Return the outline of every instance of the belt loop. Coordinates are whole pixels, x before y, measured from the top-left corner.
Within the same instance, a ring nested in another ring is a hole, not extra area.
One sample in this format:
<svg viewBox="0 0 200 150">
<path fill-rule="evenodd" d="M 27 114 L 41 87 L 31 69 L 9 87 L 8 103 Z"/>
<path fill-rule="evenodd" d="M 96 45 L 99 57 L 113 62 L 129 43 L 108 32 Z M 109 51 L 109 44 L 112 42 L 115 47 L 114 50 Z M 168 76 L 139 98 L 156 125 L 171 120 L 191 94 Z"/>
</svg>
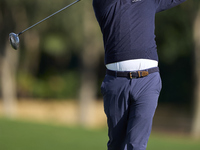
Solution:
<svg viewBox="0 0 200 150">
<path fill-rule="evenodd" d="M 140 79 L 141 76 L 141 72 L 143 71 L 138 71 L 138 76 Z"/>
<path fill-rule="evenodd" d="M 115 71 L 115 77 L 117 77 L 117 71 Z"/>
</svg>

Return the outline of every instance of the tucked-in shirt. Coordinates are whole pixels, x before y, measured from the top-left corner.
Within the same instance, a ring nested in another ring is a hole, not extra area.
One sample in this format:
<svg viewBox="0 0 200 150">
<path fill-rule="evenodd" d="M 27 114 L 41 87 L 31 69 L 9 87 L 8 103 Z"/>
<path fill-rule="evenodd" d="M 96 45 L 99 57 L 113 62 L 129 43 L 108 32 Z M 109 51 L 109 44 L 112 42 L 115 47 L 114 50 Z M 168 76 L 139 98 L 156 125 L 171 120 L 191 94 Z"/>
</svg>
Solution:
<svg viewBox="0 0 200 150">
<path fill-rule="evenodd" d="M 109 64 L 106 65 L 106 68 L 110 70 L 117 71 L 133 71 L 146 70 L 150 68 L 153 68 L 158 66 L 158 61 L 154 60 L 146 59 L 132 59 L 134 60 L 129 60 L 117 62 Z"/>
</svg>

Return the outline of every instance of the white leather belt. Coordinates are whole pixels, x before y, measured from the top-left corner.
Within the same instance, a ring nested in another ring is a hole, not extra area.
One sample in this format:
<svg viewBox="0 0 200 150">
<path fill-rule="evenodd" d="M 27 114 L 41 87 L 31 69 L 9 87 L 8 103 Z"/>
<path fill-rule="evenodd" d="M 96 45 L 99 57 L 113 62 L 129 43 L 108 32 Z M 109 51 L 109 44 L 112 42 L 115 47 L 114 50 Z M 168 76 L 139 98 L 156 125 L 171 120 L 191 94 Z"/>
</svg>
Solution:
<svg viewBox="0 0 200 150">
<path fill-rule="evenodd" d="M 117 71 L 134 71 L 143 70 L 155 67 L 158 67 L 158 61 L 154 60 L 146 59 L 135 59 L 133 60 L 129 60 L 117 62 L 109 64 L 106 65 L 106 68 L 110 70 Z"/>
</svg>

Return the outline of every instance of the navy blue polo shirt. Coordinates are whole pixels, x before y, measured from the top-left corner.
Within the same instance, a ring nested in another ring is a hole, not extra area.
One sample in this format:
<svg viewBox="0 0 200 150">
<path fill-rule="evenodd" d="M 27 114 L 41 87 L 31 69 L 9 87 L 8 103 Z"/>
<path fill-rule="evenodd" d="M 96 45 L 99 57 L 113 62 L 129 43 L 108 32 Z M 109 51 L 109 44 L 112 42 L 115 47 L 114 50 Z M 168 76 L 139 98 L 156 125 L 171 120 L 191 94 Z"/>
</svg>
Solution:
<svg viewBox="0 0 200 150">
<path fill-rule="evenodd" d="M 105 54 L 105 64 L 107 64 L 126 60 L 137 59 L 145 59 L 158 60 L 157 50 L 154 31 L 155 29 L 155 15 L 156 13 L 173 7 L 187 0 L 93 0 L 93 6 L 97 20 L 98 20 L 103 35 Z"/>
</svg>

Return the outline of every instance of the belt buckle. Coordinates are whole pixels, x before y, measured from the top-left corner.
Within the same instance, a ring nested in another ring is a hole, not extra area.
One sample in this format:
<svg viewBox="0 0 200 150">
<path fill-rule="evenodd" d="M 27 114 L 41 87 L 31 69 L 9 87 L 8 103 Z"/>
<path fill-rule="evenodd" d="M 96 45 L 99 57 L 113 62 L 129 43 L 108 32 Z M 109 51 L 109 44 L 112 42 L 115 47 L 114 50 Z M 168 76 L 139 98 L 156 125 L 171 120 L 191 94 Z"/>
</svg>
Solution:
<svg viewBox="0 0 200 150">
<path fill-rule="evenodd" d="M 135 76 L 134 78 L 132 73 L 134 72 L 129 72 L 129 78 L 131 79 L 136 78 Z M 135 71 L 135 73 L 136 73 L 136 72 Z"/>
<path fill-rule="evenodd" d="M 130 79 L 137 78 L 144 77 L 150 74 L 149 73 L 148 71 L 137 71 L 135 72 L 129 72 L 129 75 Z M 131 73 L 137 73 L 138 75 L 138 77 L 133 77 L 133 74 Z"/>
</svg>

